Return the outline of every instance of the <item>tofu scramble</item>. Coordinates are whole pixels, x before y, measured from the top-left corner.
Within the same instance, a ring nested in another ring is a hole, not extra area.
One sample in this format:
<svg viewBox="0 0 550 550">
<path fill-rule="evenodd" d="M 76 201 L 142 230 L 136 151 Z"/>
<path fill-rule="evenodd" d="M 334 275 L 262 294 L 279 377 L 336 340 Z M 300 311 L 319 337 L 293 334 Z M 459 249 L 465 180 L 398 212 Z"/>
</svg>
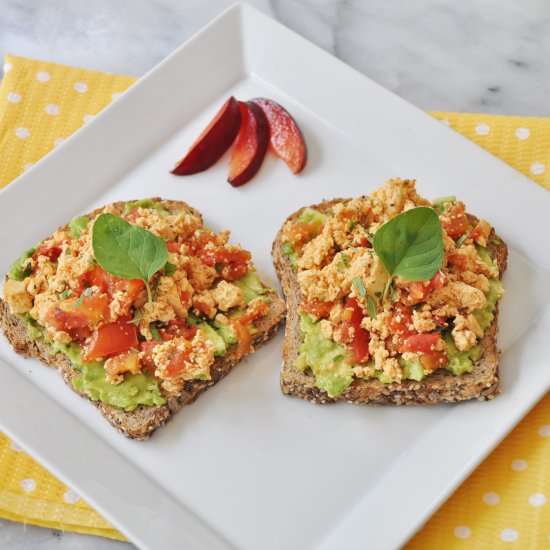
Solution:
<svg viewBox="0 0 550 550">
<path fill-rule="evenodd" d="M 479 343 L 493 320 L 496 303 L 503 293 L 497 266 L 487 246 L 494 237 L 491 225 L 485 220 L 473 223 L 465 212 L 465 205 L 452 196 L 431 203 L 417 194 L 414 181 L 393 179 L 369 196 L 334 203 L 328 208 L 304 209 L 298 218 L 287 222 L 283 228 L 283 250 L 295 269 L 301 295 L 300 314 L 303 341 L 296 365 L 300 370 L 312 370 L 318 386 L 334 398 L 356 379 L 377 379 L 385 383 L 400 382 L 404 379 L 421 380 L 442 367 L 458 375 L 471 371 L 479 355 Z M 372 246 L 373 236 L 384 224 L 401 213 L 417 207 L 431 207 L 437 212 L 442 229 L 444 256 L 441 268 L 431 280 L 414 282 L 395 275 L 391 283 L 391 295 L 382 299 L 390 276 Z"/>
<path fill-rule="evenodd" d="M 149 402 L 124 399 L 121 407 L 130 410 L 139 404 L 160 404 L 167 397 L 178 395 L 188 380 L 211 380 L 210 369 L 216 358 L 230 352 L 236 360 L 250 351 L 256 324 L 267 314 L 270 290 L 262 286 L 255 272 L 249 252 L 229 243 L 229 231 L 217 233 L 203 227 L 200 215 L 176 202 L 148 199 L 140 201 L 112 204 L 88 217 L 79 217 L 25 254 L 13 265 L 3 288 L 3 295 L 12 313 L 26 320 L 35 337 L 39 337 L 72 358 L 80 368 L 94 367 L 95 378 L 100 370 L 104 375 L 96 386 L 88 388 L 95 398 L 116 394 L 115 387 L 128 385 L 131 380 L 139 382 L 144 375 L 162 388 L 162 392 Z M 101 213 L 111 213 L 146 229 L 163 240 L 168 251 L 168 262 L 151 280 L 152 298 L 149 302 L 144 281 L 137 279 L 126 280 L 109 274 L 94 259 L 92 240 L 94 222 Z M 86 391 L 86 376 L 78 388 Z M 109 398 L 105 401 L 117 406 L 117 398 Z M 137 388 L 130 388 L 130 394 L 137 395 Z"/>
</svg>

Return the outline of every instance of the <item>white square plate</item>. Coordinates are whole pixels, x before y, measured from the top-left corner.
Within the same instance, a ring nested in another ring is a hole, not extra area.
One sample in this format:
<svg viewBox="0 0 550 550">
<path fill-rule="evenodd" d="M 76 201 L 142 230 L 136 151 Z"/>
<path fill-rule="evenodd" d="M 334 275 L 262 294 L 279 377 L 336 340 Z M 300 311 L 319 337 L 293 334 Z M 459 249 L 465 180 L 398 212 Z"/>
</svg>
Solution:
<svg viewBox="0 0 550 550">
<path fill-rule="evenodd" d="M 550 255 L 543 253 L 550 230 L 548 195 L 535 184 L 443 125 L 255 10 L 237 4 L 143 78 L 85 128 L 0 194 L 0 272 L 5 272 L 13 258 L 77 214 L 115 200 L 154 196 L 186 200 L 203 213 L 208 226 L 232 229 L 233 238 L 251 251 L 263 280 L 277 285 L 270 255 L 272 239 L 285 217 L 301 206 L 337 196 L 368 194 L 391 176 L 417 177 L 419 193 L 429 198 L 456 193 L 472 212 L 489 219 L 510 246 L 509 268 L 505 278 L 507 290 L 501 309 L 502 395 L 492 402 L 418 408 L 319 406 L 283 396 L 278 388 L 282 333 L 146 442 L 129 441 L 115 432 L 92 405 L 67 389 L 56 372 L 17 356 L 2 337 L 0 344 L 3 379 L 0 385 L 0 426 L 43 464 L 71 486 L 141 548 L 198 548 L 289 549 L 392 548 L 402 544 L 550 387 L 545 340 L 550 331 Z M 221 161 L 207 172 L 188 178 L 173 177 L 168 171 L 231 93 L 241 99 L 270 96 L 289 108 L 304 131 L 310 154 L 307 169 L 297 178 L 270 155 L 255 180 L 237 190 L 226 183 L 227 162 Z"/>
</svg>

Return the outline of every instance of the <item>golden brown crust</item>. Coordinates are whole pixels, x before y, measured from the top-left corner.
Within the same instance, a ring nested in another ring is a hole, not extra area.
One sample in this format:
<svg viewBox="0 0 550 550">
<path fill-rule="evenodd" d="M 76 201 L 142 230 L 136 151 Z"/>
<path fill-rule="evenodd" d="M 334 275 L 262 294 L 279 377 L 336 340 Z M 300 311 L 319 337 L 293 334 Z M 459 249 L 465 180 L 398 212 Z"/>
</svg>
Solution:
<svg viewBox="0 0 550 550">
<path fill-rule="evenodd" d="M 108 421 L 121 433 L 127 437 L 142 440 L 147 439 L 152 433 L 185 405 L 193 403 L 199 395 L 215 384 L 230 372 L 241 359 L 231 349 L 225 356 L 217 358 L 211 368 L 211 380 L 207 381 L 194 380 L 186 382 L 180 396 L 176 398 L 169 398 L 165 405 L 154 406 L 140 405 L 132 411 L 126 411 L 98 401 L 92 401 L 86 394 L 75 389 L 72 380 L 80 375 L 66 356 L 61 353 L 52 354 L 50 346 L 38 340 L 30 340 L 26 323 L 18 317 L 10 313 L 8 305 L 0 299 L 0 327 L 16 352 L 27 357 L 35 358 L 47 365 L 57 369 L 71 389 L 94 404 Z M 253 346 L 249 353 L 253 353 L 254 349 L 270 340 L 284 320 L 285 304 L 274 292 L 268 314 L 256 323 L 257 332 L 253 341 Z M 185 208 L 202 219 L 201 214 L 182 201 L 169 201 L 154 197 L 153 202 L 160 202 L 169 211 Z M 103 207 L 87 214 L 87 218 L 92 218 L 100 213 Z M 125 204 L 120 202 L 114 206 L 120 206 Z"/>
<path fill-rule="evenodd" d="M 456 402 L 475 398 L 485 400 L 493 398 L 499 391 L 498 361 L 499 353 L 496 343 L 496 337 L 498 329 L 498 304 L 495 313 L 494 320 L 480 342 L 480 358 L 476 361 L 472 372 L 457 376 L 445 370 L 440 370 L 421 381 L 405 380 L 400 383 L 384 384 L 377 380 L 355 380 L 338 398 L 332 398 L 316 386 L 314 377 L 299 370 L 294 367 L 302 340 L 299 322 L 298 308 L 300 301 L 300 293 L 296 275 L 287 256 L 283 252 L 283 237 L 281 228 L 274 241 L 272 251 L 274 265 L 281 282 L 287 305 L 287 315 L 283 350 L 284 362 L 281 374 L 281 387 L 284 394 L 300 397 L 315 403 L 327 403 L 342 400 L 357 404 L 375 403 L 380 404 L 431 404 L 441 402 Z M 498 265 L 501 278 L 507 266 L 507 245 L 492 231 L 489 247 Z M 333 199 L 310 207 L 321 212 L 327 212 L 336 204 L 351 199 Z M 296 220 L 306 206 L 289 216 L 285 221 Z M 470 220 L 474 222 L 476 217 L 469 215 Z"/>
</svg>

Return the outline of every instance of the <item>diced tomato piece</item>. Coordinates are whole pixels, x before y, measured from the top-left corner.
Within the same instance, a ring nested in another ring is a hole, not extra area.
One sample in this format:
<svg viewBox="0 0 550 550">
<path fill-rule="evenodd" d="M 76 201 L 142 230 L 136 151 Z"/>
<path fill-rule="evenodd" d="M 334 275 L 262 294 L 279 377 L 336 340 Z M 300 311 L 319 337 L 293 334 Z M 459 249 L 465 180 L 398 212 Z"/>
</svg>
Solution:
<svg viewBox="0 0 550 550">
<path fill-rule="evenodd" d="M 198 330 L 195 326 L 191 326 L 184 322 L 180 320 L 171 320 L 166 327 L 160 328 L 159 333 L 163 341 L 171 340 L 177 337 L 182 337 L 188 340 L 192 340 Z"/>
<path fill-rule="evenodd" d="M 334 303 L 332 302 L 324 302 L 317 299 L 310 300 L 304 300 L 300 305 L 300 309 L 315 316 L 319 318 L 328 318 L 333 307 Z"/>
<path fill-rule="evenodd" d="M 205 248 L 198 251 L 197 255 L 204 264 L 216 268 L 222 277 L 228 281 L 232 281 L 242 277 L 249 271 L 249 262 L 251 258 L 250 252 L 240 249 L 229 249 L 222 247 L 217 248 Z"/>
<path fill-rule="evenodd" d="M 54 246 L 50 246 L 42 245 L 33 253 L 32 258 L 37 259 L 40 255 L 48 257 L 50 261 L 54 262 L 58 260 L 59 256 L 61 255 L 62 249 L 61 247 L 56 245 Z"/>
<path fill-rule="evenodd" d="M 439 326 L 444 327 L 448 326 L 448 324 L 446 318 L 442 316 L 435 316 L 434 314 L 433 318 L 434 322 Z"/>
<path fill-rule="evenodd" d="M 250 350 L 252 345 L 252 336 L 249 331 L 246 325 L 242 324 L 239 319 L 232 319 L 230 323 L 236 334 L 238 341 L 234 353 L 236 356 L 236 358 L 240 358 L 247 354 Z"/>
<path fill-rule="evenodd" d="M 404 339 L 402 346 L 398 349 L 401 353 L 405 352 L 422 353 L 431 353 L 435 351 L 437 344 L 441 341 L 441 337 L 439 333 L 425 333 L 421 334 L 413 334 Z"/>
<path fill-rule="evenodd" d="M 394 334 L 400 336 L 407 336 L 416 332 L 413 325 L 411 309 L 400 304 L 396 304 L 395 308 L 395 312 L 393 316 L 387 319 L 387 325 L 391 334 Z"/>
<path fill-rule="evenodd" d="M 137 298 L 145 289 L 145 284 L 142 280 L 138 279 L 127 280 L 114 278 L 114 284 L 112 288 L 113 295 L 116 292 L 122 292 L 125 296 L 124 300 L 120 300 L 123 306 L 124 313 L 128 313 L 129 308 Z"/>
<path fill-rule="evenodd" d="M 352 353 L 349 359 L 349 363 L 366 363 L 369 358 L 369 349 L 370 335 L 368 331 L 361 326 L 361 322 L 364 316 L 362 310 L 356 298 L 348 298 L 344 306 L 353 310 L 351 317 L 348 321 L 343 322 L 342 332 L 351 335 L 351 345 Z"/>
<path fill-rule="evenodd" d="M 179 243 L 174 240 L 165 243 L 167 250 L 172 253 L 179 253 L 181 249 L 181 243 Z"/>
<path fill-rule="evenodd" d="M 79 278 L 79 291 L 82 292 L 87 288 L 94 286 L 98 287 L 101 292 L 108 294 L 111 299 L 116 292 L 125 294 L 125 298 L 121 301 L 124 314 L 128 313 L 129 308 L 135 300 L 145 289 L 145 283 L 139 279 L 126 280 L 107 273 L 101 266 L 97 265 L 91 269 L 82 274 Z"/>
<path fill-rule="evenodd" d="M 483 246 L 487 246 L 487 241 L 492 230 L 492 226 L 485 220 L 480 220 L 476 227 L 472 231 L 469 236 L 474 242 Z"/>
<path fill-rule="evenodd" d="M 315 237 L 322 231 L 323 225 L 319 219 L 310 223 L 301 222 L 299 221 L 293 224 L 292 225 L 287 232 L 289 240 L 294 248 L 301 248 Z"/>
<path fill-rule="evenodd" d="M 257 320 L 267 314 L 269 307 L 264 301 L 258 301 L 254 303 L 254 305 L 249 307 L 244 315 L 239 319 L 241 324 L 245 325 Z"/>
<path fill-rule="evenodd" d="M 442 351 L 433 351 L 429 353 L 424 353 L 420 355 L 420 360 L 424 368 L 428 373 L 438 369 L 446 365 L 449 361 L 446 352 Z"/>
<path fill-rule="evenodd" d="M 452 239 L 457 239 L 463 235 L 468 230 L 469 222 L 465 212 L 465 207 L 464 203 L 460 201 L 456 201 L 450 206 L 451 207 L 442 214 L 444 219 L 440 222 L 443 228 Z"/>
<path fill-rule="evenodd" d="M 103 295 L 84 296 L 79 306 L 79 298 L 71 298 L 60 302 L 48 315 L 48 321 L 56 330 L 67 332 L 73 340 L 80 340 L 88 337 L 95 326 L 108 316 L 109 312 L 109 301 L 107 296 Z"/>
<path fill-rule="evenodd" d="M 189 358 L 192 351 L 192 347 L 190 346 L 183 350 L 178 347 L 174 351 L 172 356 L 170 360 L 163 370 L 163 377 L 170 378 L 176 377 L 181 374 L 184 366 L 184 363 L 189 361 Z"/>
<path fill-rule="evenodd" d="M 138 353 L 137 351 L 129 350 L 127 351 L 112 357 L 105 363 L 105 371 L 112 377 L 128 372 L 133 373 L 139 373 L 141 370 L 141 365 Z"/>
<path fill-rule="evenodd" d="M 128 316 L 122 316 L 117 321 L 105 324 L 94 331 L 89 345 L 86 351 L 86 360 L 89 360 L 118 354 L 126 351 L 132 347 L 138 347 L 137 328 Z"/>
<path fill-rule="evenodd" d="M 110 289 L 111 277 L 101 266 L 97 265 L 80 275 L 78 279 L 79 283 L 79 291 L 81 292 L 90 287 L 95 286 L 103 293 L 107 293 Z"/>
<path fill-rule="evenodd" d="M 140 343 L 141 359 L 142 366 L 146 368 L 149 373 L 153 375 L 155 374 L 156 366 L 153 359 L 153 348 L 159 343 L 155 341 L 145 341 Z"/>
<path fill-rule="evenodd" d="M 406 286 L 408 293 L 404 299 L 404 303 L 408 305 L 414 305 L 422 302 L 426 300 L 428 295 L 433 291 L 443 287 L 445 283 L 445 276 L 440 271 L 429 281 L 410 281 Z"/>
</svg>

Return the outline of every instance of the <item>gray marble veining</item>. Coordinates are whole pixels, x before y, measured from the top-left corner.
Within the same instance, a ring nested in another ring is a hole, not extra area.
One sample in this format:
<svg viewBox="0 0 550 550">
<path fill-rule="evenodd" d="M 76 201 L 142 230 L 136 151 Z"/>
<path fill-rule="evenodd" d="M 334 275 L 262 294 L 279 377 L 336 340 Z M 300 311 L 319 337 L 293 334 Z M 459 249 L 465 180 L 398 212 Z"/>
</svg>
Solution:
<svg viewBox="0 0 550 550">
<path fill-rule="evenodd" d="M 546 0 L 459 0 L 249 0 L 252 4 L 384 86 L 424 109 L 543 116 L 550 116 L 550 103 L 547 98 L 550 91 L 550 3 Z M 10 53 L 90 68 L 139 76 L 143 74 L 230 4 L 229 0 L 0 0 L 0 56 Z M 115 550 L 132 547 L 128 544 L 48 530 L 0 520 L 0 548 L 19 550 L 30 548 L 50 549 Z"/>
</svg>

